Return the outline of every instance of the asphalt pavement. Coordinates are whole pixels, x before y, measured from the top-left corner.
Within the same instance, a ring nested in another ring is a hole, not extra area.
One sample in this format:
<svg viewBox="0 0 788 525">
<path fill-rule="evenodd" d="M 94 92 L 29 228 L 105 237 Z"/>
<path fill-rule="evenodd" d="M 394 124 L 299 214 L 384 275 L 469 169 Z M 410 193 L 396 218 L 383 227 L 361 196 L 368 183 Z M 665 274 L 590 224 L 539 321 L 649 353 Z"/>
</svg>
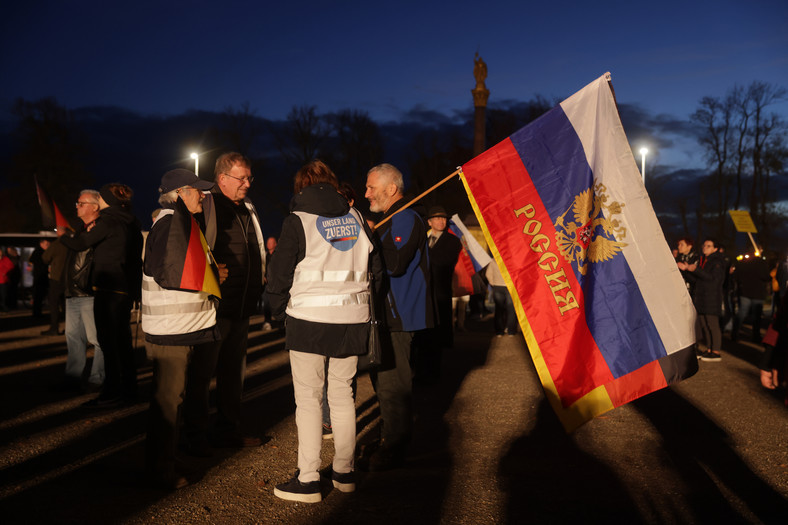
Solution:
<svg viewBox="0 0 788 525">
<path fill-rule="evenodd" d="M 567 436 L 546 402 L 522 336 L 494 337 L 490 319 L 469 322 L 468 331 L 456 334 L 455 348 L 444 355 L 441 379 L 437 385 L 414 387 L 415 436 L 405 467 L 386 472 L 360 473 L 356 493 L 342 494 L 325 482 L 322 503 L 312 505 L 282 501 L 273 495 L 273 485 L 286 481 L 295 470 L 297 443 L 292 386 L 282 331 L 261 331 L 261 319 L 253 318 L 244 400 L 245 432 L 272 438 L 260 448 L 215 451 L 213 458 L 184 458 L 192 485 L 172 493 L 151 488 L 142 473 L 145 418 L 152 374 L 141 347 L 137 347 L 141 396 L 136 405 L 104 413 L 86 412 L 78 406 L 96 394 L 68 394 L 51 388 L 61 379 L 65 361 L 65 337 L 39 335 L 47 326 L 20 313 L 0 318 L 0 519 L 4 523 L 116 523 L 120 524 L 165 523 L 416 524 L 629 523 L 788 523 L 788 410 L 784 405 L 785 390 L 769 391 L 760 387 L 757 364 L 761 346 L 725 338 L 722 362 L 702 363 L 696 376 L 611 411 Z M 357 411 L 360 454 L 378 437 L 380 423 L 377 403 L 366 373 L 359 376 Z M 324 441 L 324 466 L 331 465 L 331 440 Z"/>
</svg>

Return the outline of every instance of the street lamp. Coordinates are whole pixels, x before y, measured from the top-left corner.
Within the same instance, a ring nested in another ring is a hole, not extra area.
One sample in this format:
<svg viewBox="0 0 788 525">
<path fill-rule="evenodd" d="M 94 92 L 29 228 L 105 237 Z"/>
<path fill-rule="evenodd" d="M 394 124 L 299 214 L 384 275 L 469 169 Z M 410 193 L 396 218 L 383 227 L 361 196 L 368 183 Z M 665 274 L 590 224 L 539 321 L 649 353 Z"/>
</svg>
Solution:
<svg viewBox="0 0 788 525">
<path fill-rule="evenodd" d="M 191 158 L 194 159 L 195 163 L 195 168 L 194 170 L 196 175 L 199 177 L 199 154 L 193 151 L 190 155 Z"/>
<path fill-rule="evenodd" d="M 641 172 L 644 185 L 645 185 L 645 164 L 646 156 L 648 152 L 648 150 L 646 147 L 642 147 L 639 151 L 640 152 L 642 161 L 641 162 Z"/>
</svg>

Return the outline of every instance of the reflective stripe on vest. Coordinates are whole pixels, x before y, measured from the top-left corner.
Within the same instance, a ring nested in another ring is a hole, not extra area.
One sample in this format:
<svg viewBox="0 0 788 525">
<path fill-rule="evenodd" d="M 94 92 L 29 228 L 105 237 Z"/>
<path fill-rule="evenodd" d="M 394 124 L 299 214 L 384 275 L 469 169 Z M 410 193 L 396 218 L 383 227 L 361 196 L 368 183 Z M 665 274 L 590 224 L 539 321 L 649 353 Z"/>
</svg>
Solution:
<svg viewBox="0 0 788 525">
<path fill-rule="evenodd" d="M 306 244 L 304 257 L 295 268 L 286 313 L 292 317 L 313 322 L 336 324 L 354 324 L 367 322 L 369 318 L 369 302 L 368 259 L 373 247 L 363 228 L 363 219 L 354 208 L 347 215 L 340 217 L 325 217 L 303 212 L 293 212 L 302 222 Z"/>
<path fill-rule="evenodd" d="M 355 271 L 323 271 L 317 270 L 311 271 L 305 270 L 301 270 L 297 268 L 294 273 L 293 282 L 355 282 L 362 283 L 368 281 L 367 272 Z"/>
<path fill-rule="evenodd" d="M 370 300 L 370 296 L 369 292 L 360 292 L 362 293 L 338 295 L 302 296 L 294 300 L 292 298 L 288 303 L 288 308 L 318 307 L 331 306 L 360 305 L 368 305 Z"/>
<path fill-rule="evenodd" d="M 211 298 L 207 293 L 165 289 L 159 286 L 153 278 L 143 273 L 141 315 L 142 313 L 142 328 L 145 333 L 152 335 L 179 335 L 191 333 L 213 327 L 216 323 L 216 300 Z"/>
</svg>

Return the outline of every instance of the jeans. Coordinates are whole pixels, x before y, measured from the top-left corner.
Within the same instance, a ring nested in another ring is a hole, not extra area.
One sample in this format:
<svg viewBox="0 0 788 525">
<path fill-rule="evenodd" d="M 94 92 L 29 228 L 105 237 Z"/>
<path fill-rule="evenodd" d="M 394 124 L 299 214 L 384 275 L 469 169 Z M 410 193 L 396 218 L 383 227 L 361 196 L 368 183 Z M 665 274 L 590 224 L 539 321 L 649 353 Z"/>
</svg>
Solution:
<svg viewBox="0 0 788 525">
<path fill-rule="evenodd" d="M 755 299 L 743 296 L 739 297 L 739 309 L 734 320 L 733 328 L 731 336 L 734 340 L 738 338 L 739 331 L 742 324 L 751 310 L 753 315 L 752 334 L 753 340 L 760 343 L 760 327 L 762 316 L 764 301 L 763 299 Z"/>
<path fill-rule="evenodd" d="M 68 349 L 65 374 L 69 378 L 81 380 L 86 363 L 87 344 L 91 344 L 94 348 L 94 355 L 90 375 L 87 381 L 92 384 L 101 385 L 104 381 L 105 376 L 104 365 L 104 357 L 98 342 L 94 313 L 94 297 L 71 297 L 66 299 L 65 337 Z"/>
<path fill-rule="evenodd" d="M 290 350 L 290 358 L 296 406 L 296 422 L 298 434 L 298 467 L 300 471 L 299 480 L 303 483 L 319 480 L 320 456 L 322 444 L 322 406 L 327 402 L 330 406 L 332 428 L 335 452 L 332 467 L 334 472 L 345 473 L 354 470 L 354 460 L 356 436 L 356 418 L 352 384 L 356 372 L 358 357 L 354 356 L 342 358 L 328 358 L 321 355 Z M 326 374 L 326 362 L 328 362 L 328 400 L 324 399 L 323 390 Z"/>
</svg>

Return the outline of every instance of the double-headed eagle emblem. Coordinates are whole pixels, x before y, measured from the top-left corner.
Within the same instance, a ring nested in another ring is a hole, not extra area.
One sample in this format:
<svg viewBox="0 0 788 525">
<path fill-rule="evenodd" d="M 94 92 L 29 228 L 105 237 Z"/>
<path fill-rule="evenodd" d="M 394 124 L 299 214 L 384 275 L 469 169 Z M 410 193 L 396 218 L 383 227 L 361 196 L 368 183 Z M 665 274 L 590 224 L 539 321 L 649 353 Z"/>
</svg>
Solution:
<svg viewBox="0 0 788 525">
<path fill-rule="evenodd" d="M 607 203 L 606 187 L 601 183 L 597 183 L 591 188 L 575 196 L 573 203 L 555 222 L 557 244 L 565 259 L 571 263 L 576 262 L 580 274 L 586 275 L 589 263 L 596 263 L 612 259 L 627 243 L 622 242 L 626 235 L 626 229 L 614 216 L 620 213 L 624 203 L 615 202 Z M 571 218 L 569 223 L 566 216 L 571 213 Z"/>
</svg>

